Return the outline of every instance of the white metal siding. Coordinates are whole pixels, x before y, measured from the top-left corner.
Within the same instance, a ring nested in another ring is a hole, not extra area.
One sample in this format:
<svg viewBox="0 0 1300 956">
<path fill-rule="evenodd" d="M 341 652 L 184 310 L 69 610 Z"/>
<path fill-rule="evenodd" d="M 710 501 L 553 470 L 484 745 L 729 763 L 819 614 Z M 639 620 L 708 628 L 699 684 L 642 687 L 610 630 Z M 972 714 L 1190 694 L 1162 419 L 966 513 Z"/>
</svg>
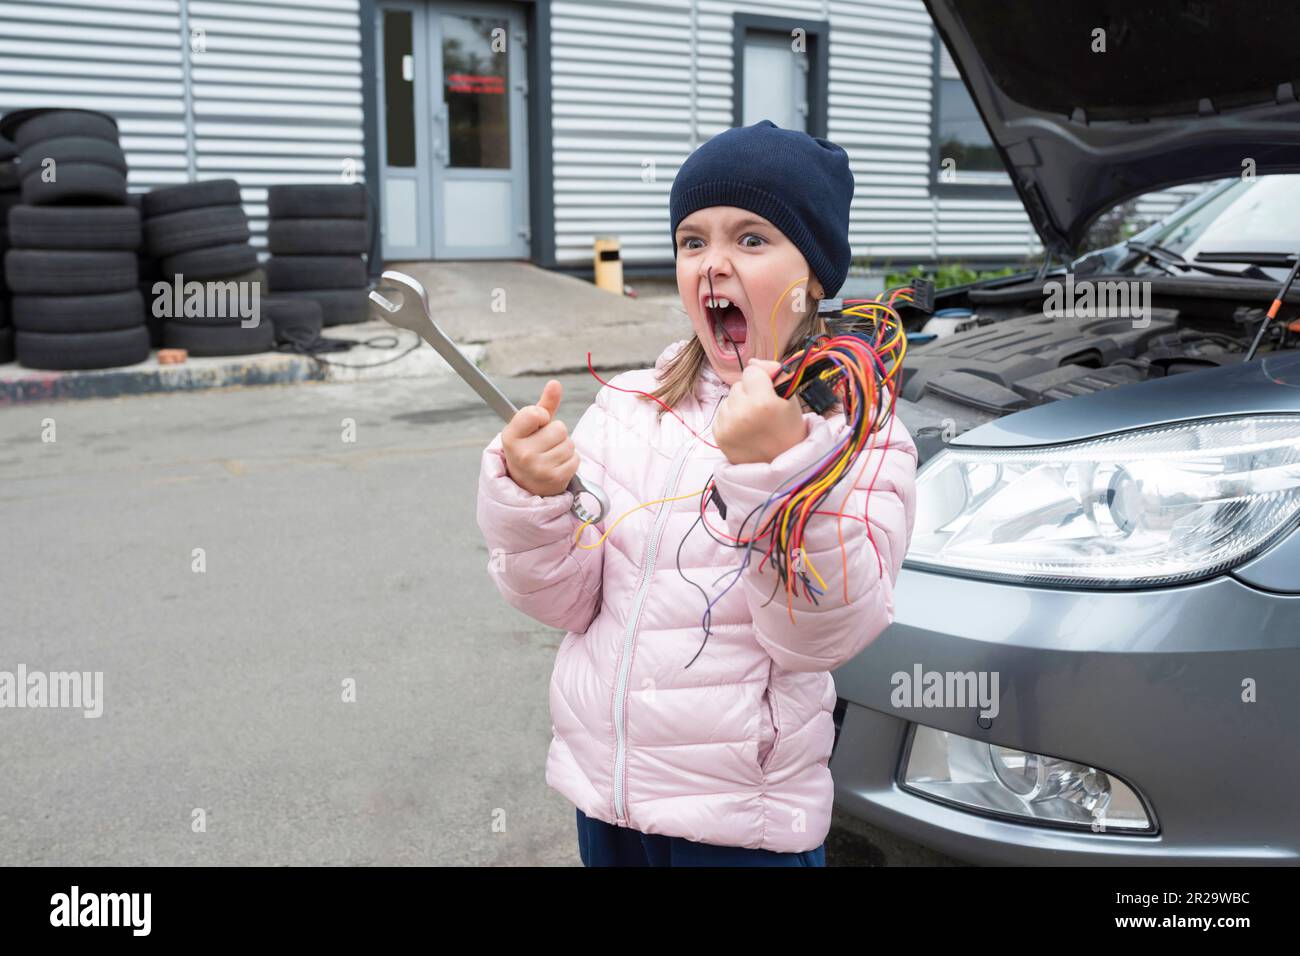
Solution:
<svg viewBox="0 0 1300 956">
<path fill-rule="evenodd" d="M 186 128 L 179 0 L 42 0 L 38 3 L 15 0 L 0 3 L 0 113 L 35 107 L 81 108 L 105 112 L 117 118 L 129 166 L 129 186 L 135 191 L 187 181 Z"/>
<path fill-rule="evenodd" d="M 654 0 L 648 2 L 561 0 L 553 5 L 552 51 L 556 237 L 557 259 L 563 263 L 589 263 L 593 237 L 605 233 L 619 235 L 625 262 L 661 262 L 670 256 L 667 204 L 673 174 L 694 147 L 733 125 L 733 12 L 830 21 L 828 136 L 847 150 L 856 182 L 849 237 L 856 257 L 867 257 L 877 269 L 918 260 L 1020 259 L 1041 254 L 1041 247 L 1018 198 L 934 196 L 931 192 L 931 112 L 934 107 L 933 26 L 920 0 L 863 0 L 735 3 L 722 0 Z M 1181 187 L 1144 197 L 1138 207 L 1139 225 L 1169 212 L 1200 187 Z M 642 170 L 653 162 L 654 182 L 643 182 Z"/>
<path fill-rule="evenodd" d="M 359 0 L 279 0 L 242 3 L 229 0 L 188 0 L 192 81 L 196 165 L 198 179 L 235 178 L 241 183 L 243 200 L 252 222 L 255 245 L 264 245 L 267 187 L 279 183 L 334 183 L 364 180 L 362 85 Z"/>
<path fill-rule="evenodd" d="M 275 0 L 257 3 L 210 0 L 43 0 L 38 3 L 0 2 L 0 113 L 30 107 L 84 108 L 102 111 L 117 118 L 130 170 L 129 181 L 133 192 L 198 179 L 237 178 L 258 245 L 263 245 L 267 185 L 283 182 L 342 182 L 346 174 L 364 180 L 359 0 Z"/>
<path fill-rule="evenodd" d="M 691 5 L 689 0 L 653 0 L 649 2 L 557 2 L 551 8 L 552 104 L 556 255 L 561 263 L 591 262 L 593 237 L 607 233 L 620 237 L 624 261 L 661 261 L 671 257 L 667 210 L 669 192 L 676 169 L 691 149 Z"/>
<path fill-rule="evenodd" d="M 929 190 L 933 61 L 932 24 L 920 0 L 733 2 L 718 0 L 652 0 L 648 2 L 559 0 L 553 5 L 552 67 L 557 260 L 574 264 L 590 262 L 593 237 L 603 233 L 619 235 L 625 262 L 661 262 L 671 256 L 667 204 L 673 174 L 694 147 L 733 125 L 733 12 L 830 21 L 828 136 L 848 150 L 856 184 L 849 234 L 855 256 L 869 256 L 878 266 L 931 258 L 1022 257 L 1038 247 L 1018 199 L 936 199 Z M 653 161 L 655 182 L 643 182 L 642 169 Z"/>
</svg>

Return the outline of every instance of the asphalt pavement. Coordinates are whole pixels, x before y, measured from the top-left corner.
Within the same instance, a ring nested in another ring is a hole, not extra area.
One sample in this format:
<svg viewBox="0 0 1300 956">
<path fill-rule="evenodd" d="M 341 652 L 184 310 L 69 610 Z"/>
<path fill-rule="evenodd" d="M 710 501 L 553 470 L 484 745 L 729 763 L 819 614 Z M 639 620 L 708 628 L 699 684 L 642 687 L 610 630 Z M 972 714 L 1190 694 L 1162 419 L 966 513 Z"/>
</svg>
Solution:
<svg viewBox="0 0 1300 956">
<path fill-rule="evenodd" d="M 0 409 L 0 669 L 103 672 L 103 716 L 58 709 L 0 709 L 0 863 L 85 865 L 284 864 L 578 865 L 573 809 L 543 778 L 549 736 L 548 679 L 561 635 L 506 606 L 492 586 L 473 510 L 480 454 L 501 425 L 459 380 L 395 379 L 348 384 L 315 383 L 26 405 Z M 935 855 L 852 822 L 831 832 L 827 861 L 834 865 L 947 862 Z M 599 385 L 586 373 L 555 376 L 566 385 L 560 413 L 572 428 Z M 548 375 L 500 380 L 517 404 L 534 402 Z"/>
</svg>

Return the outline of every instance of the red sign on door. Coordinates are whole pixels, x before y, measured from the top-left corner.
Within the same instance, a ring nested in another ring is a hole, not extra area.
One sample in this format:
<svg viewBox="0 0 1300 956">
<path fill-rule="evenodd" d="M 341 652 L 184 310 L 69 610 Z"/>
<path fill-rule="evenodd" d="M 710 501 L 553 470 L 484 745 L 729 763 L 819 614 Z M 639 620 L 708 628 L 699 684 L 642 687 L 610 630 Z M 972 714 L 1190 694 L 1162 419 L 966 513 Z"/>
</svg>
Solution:
<svg viewBox="0 0 1300 956">
<path fill-rule="evenodd" d="M 456 73 L 447 75 L 446 80 L 447 92 L 463 93 L 504 94 L 505 90 L 505 78 L 501 76 Z"/>
</svg>

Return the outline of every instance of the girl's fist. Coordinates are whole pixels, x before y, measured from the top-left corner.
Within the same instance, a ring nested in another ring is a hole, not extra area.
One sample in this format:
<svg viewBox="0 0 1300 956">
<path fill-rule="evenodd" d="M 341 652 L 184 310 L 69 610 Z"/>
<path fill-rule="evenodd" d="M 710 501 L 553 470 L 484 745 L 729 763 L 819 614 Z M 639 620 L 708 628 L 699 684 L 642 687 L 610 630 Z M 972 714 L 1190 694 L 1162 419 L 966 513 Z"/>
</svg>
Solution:
<svg viewBox="0 0 1300 956">
<path fill-rule="evenodd" d="M 747 363 L 740 380 L 733 385 L 717 412 L 714 428 L 715 442 L 732 464 L 760 462 L 769 463 L 775 458 L 807 437 L 807 428 L 800 405 L 794 401 L 782 398 L 774 391 L 773 376 L 780 367 L 779 362 L 753 358 Z"/>
<path fill-rule="evenodd" d="M 502 443 L 509 476 L 520 487 L 533 494 L 545 497 L 563 493 L 578 470 L 580 458 L 563 422 L 553 417 L 562 398 L 562 382 L 551 380 L 546 383 L 538 403 L 520 408 L 502 430 Z"/>
</svg>

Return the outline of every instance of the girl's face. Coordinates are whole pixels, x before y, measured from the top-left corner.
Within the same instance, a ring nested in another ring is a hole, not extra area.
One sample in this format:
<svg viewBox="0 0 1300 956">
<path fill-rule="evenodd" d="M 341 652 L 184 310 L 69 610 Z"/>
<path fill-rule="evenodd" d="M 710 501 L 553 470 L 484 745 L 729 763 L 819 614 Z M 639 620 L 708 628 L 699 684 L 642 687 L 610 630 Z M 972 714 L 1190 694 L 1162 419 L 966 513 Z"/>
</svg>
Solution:
<svg viewBox="0 0 1300 956">
<path fill-rule="evenodd" d="M 767 359 L 779 358 L 793 334 L 823 295 L 821 286 L 811 275 L 805 258 L 780 230 L 759 215 L 733 206 L 712 206 L 695 211 L 680 222 L 675 239 L 677 283 L 681 300 L 714 370 L 728 386 L 740 380 L 744 364 L 752 357 Z M 710 301 L 710 277 L 716 302 Z"/>
</svg>

